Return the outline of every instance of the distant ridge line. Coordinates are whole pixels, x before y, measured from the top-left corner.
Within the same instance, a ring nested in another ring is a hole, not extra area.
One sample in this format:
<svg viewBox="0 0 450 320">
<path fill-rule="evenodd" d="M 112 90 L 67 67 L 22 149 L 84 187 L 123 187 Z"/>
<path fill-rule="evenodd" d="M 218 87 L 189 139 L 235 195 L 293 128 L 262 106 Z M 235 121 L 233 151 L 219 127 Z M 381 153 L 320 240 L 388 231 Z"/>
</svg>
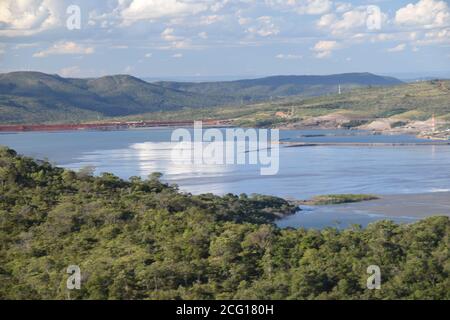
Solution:
<svg viewBox="0 0 450 320">
<path fill-rule="evenodd" d="M 268 101 L 274 98 L 281 98 L 293 96 L 311 97 L 334 94 L 338 91 L 337 84 L 341 85 L 342 91 L 347 93 L 350 89 L 373 86 L 391 86 L 404 83 L 397 79 L 368 73 L 349 73 L 330 75 L 279 76 L 231 81 L 194 83 L 190 82 L 155 82 L 151 83 L 129 75 L 110 75 L 97 78 L 69 78 L 33 71 L 18 71 L 0 74 L 0 124 L 64 122 L 81 122 L 148 113 L 181 110 L 187 108 L 207 108 L 244 105 Z"/>
</svg>

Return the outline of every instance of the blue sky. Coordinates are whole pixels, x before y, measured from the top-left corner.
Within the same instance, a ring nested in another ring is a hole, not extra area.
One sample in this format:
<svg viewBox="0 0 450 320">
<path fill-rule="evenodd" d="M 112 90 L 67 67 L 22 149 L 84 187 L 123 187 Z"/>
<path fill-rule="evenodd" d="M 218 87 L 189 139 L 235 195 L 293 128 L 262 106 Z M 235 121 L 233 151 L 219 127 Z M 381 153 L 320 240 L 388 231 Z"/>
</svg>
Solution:
<svg viewBox="0 0 450 320">
<path fill-rule="evenodd" d="M 19 70 L 36 70 L 71 77 L 91 77 L 109 74 L 129 74 L 141 77 L 165 78 L 178 77 L 249 77 L 280 74 L 324 74 L 365 71 L 383 74 L 450 72 L 450 4 L 448 0 L 341 0 L 110 0 L 100 1 L 78 0 L 0 0 L 0 72 Z M 77 8 L 80 14 L 79 30 L 77 23 Z M 71 31 L 67 26 L 68 20 L 72 27 Z"/>
</svg>

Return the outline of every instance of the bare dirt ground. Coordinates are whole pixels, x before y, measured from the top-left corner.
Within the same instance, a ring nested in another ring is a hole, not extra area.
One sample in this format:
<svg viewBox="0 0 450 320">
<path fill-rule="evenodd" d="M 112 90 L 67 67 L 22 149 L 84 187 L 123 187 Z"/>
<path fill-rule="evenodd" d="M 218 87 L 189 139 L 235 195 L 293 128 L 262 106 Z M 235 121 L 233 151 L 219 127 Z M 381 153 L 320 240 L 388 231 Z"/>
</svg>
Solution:
<svg viewBox="0 0 450 320">
<path fill-rule="evenodd" d="M 431 118 L 425 121 L 411 120 L 402 120 L 394 117 L 369 120 L 359 117 L 336 112 L 327 115 L 309 118 L 298 122 L 280 126 L 280 129 L 309 129 L 313 128 L 320 129 L 331 129 L 348 128 L 348 124 L 356 121 L 368 121 L 365 124 L 352 127 L 355 129 L 371 131 L 376 133 L 391 134 L 409 134 L 418 136 L 422 138 L 435 139 L 443 139 L 447 140 L 450 135 L 450 130 L 441 128 L 449 128 L 450 124 L 441 120 L 433 121 Z"/>
</svg>

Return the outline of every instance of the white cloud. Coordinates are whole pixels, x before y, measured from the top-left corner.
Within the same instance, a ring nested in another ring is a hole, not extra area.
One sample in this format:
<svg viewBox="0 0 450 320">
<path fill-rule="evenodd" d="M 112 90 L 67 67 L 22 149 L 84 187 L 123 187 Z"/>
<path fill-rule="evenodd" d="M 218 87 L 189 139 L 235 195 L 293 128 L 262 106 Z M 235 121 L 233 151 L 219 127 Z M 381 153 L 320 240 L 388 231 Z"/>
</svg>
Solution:
<svg viewBox="0 0 450 320">
<path fill-rule="evenodd" d="M 333 4 L 331 0 L 265 0 L 266 4 L 270 7 L 278 9 L 291 10 L 299 14 L 304 15 L 318 15 L 323 14 L 329 12 L 332 8 L 332 4 Z"/>
<path fill-rule="evenodd" d="M 207 32 L 201 32 L 197 34 L 199 35 L 198 36 L 203 39 L 208 39 L 208 35 Z"/>
<path fill-rule="evenodd" d="M 166 28 L 161 34 L 161 38 L 165 40 L 166 41 L 175 41 L 180 39 L 180 38 L 174 35 L 175 30 L 172 28 Z"/>
<path fill-rule="evenodd" d="M 336 8 L 336 12 L 339 13 L 345 12 L 350 10 L 352 8 L 352 4 L 349 3 L 339 2 L 335 4 Z"/>
<path fill-rule="evenodd" d="M 253 26 L 248 28 L 247 31 L 250 34 L 254 35 L 258 35 L 262 37 L 266 37 L 276 35 L 280 32 L 280 29 L 275 24 L 272 19 L 272 17 L 266 16 L 260 16 L 262 17 L 257 18 L 255 22 L 257 23 Z"/>
<path fill-rule="evenodd" d="M 18 43 L 20 44 L 16 44 L 13 48 L 15 50 L 17 50 L 25 48 L 29 48 L 38 46 L 38 43 Z"/>
<path fill-rule="evenodd" d="M 239 15 L 238 20 L 239 25 L 246 25 L 250 23 L 251 23 L 252 19 L 251 18 L 247 18 L 240 16 Z"/>
<path fill-rule="evenodd" d="M 201 50 L 210 46 L 239 49 L 249 44 L 257 46 L 269 53 L 269 59 L 291 60 L 300 59 L 314 54 L 318 58 L 328 58 L 338 49 L 365 45 L 375 48 L 373 55 L 385 52 L 389 48 L 394 51 L 403 49 L 397 44 L 405 44 L 403 50 L 408 51 L 427 45 L 436 47 L 429 49 L 443 52 L 450 42 L 450 0 L 405 0 L 401 3 L 378 0 L 259 0 L 109 0 L 99 4 L 84 0 L 87 5 L 82 7 L 83 22 L 81 31 L 68 32 L 65 27 L 65 6 L 73 0 L 0 0 L 0 38 L 5 35 L 31 35 L 25 38 L 9 39 L 6 55 L 17 53 L 23 56 L 34 53 L 34 57 L 69 54 L 80 55 L 90 54 L 100 49 L 126 49 L 137 54 L 144 62 L 147 57 L 146 52 L 157 52 L 153 50 L 172 50 L 165 53 L 168 57 L 177 52 L 183 52 L 187 58 L 185 49 L 197 49 L 199 56 Z M 368 30 L 368 5 L 360 4 L 379 3 L 386 11 L 382 17 L 382 30 Z M 25 49 L 23 42 L 38 44 L 36 48 Z M 342 52 L 341 61 L 345 63 L 345 57 L 351 53 Z M 281 46 L 285 49 L 273 52 L 275 46 Z M 90 62 L 82 66 L 85 73 Z M 14 45 L 17 45 L 18 52 L 13 52 Z M 296 15 L 318 15 L 313 17 L 300 16 Z M 20 59 L 11 62 L 17 65 Z M 48 58 L 45 63 L 52 63 Z M 44 34 L 34 34 L 49 31 Z M 311 46 L 311 39 L 315 39 Z"/>
<path fill-rule="evenodd" d="M 339 32 L 351 30 L 356 28 L 365 27 L 367 19 L 367 9 L 354 9 L 356 10 L 351 10 L 342 14 L 342 18 L 338 20 L 334 23 L 332 27 L 335 32 Z"/>
<path fill-rule="evenodd" d="M 395 35 L 393 34 L 379 33 L 381 34 L 374 35 L 371 39 L 372 42 L 381 42 L 385 41 L 394 40 L 395 39 Z"/>
<path fill-rule="evenodd" d="M 401 52 L 405 50 L 406 46 L 407 45 L 403 43 L 401 44 L 400 44 L 392 48 L 387 49 L 388 52 Z"/>
<path fill-rule="evenodd" d="M 174 58 L 178 59 L 183 58 L 183 54 L 179 53 L 175 53 L 177 54 L 173 54 L 172 57 L 173 58 Z"/>
<path fill-rule="evenodd" d="M 443 29 L 439 29 L 426 32 L 422 38 L 415 41 L 415 44 L 420 45 L 426 45 L 441 44 L 450 43 L 450 28 L 445 28 Z"/>
<path fill-rule="evenodd" d="M 315 24 L 318 28 L 327 32 L 336 38 L 345 39 L 345 43 L 364 43 L 368 41 L 374 43 L 386 41 L 396 41 L 409 45 L 413 48 L 417 46 L 426 45 L 430 45 L 439 43 L 450 42 L 450 37 L 449 28 L 443 27 L 450 24 L 450 10 L 448 5 L 444 1 L 434 0 L 421 0 L 414 4 L 410 4 L 398 10 L 392 20 L 389 19 L 386 13 L 381 12 L 381 24 L 382 28 L 376 32 L 369 30 L 367 24 L 370 20 L 370 12 L 367 6 L 363 6 L 355 7 L 340 14 L 336 12 L 323 15 Z M 398 52 L 405 49 L 400 46 L 392 48 L 388 52 Z M 432 28 L 437 27 L 425 34 L 423 28 Z M 405 30 L 401 27 L 411 27 Z"/>
<path fill-rule="evenodd" d="M 322 28 L 330 28 L 337 20 L 337 16 L 334 14 L 332 13 L 321 16 L 320 18 L 316 23 L 317 27 Z"/>
<path fill-rule="evenodd" d="M 368 7 L 364 6 L 361 6 L 342 13 L 340 16 L 334 13 L 327 14 L 320 17 L 320 19 L 316 22 L 316 26 L 320 29 L 326 30 L 334 35 L 342 35 L 354 33 L 359 32 L 366 32 L 370 31 L 367 26 L 367 24 L 369 17 Z M 387 15 L 381 12 L 381 22 L 383 26 L 387 20 Z"/>
<path fill-rule="evenodd" d="M 181 49 L 187 49 L 192 48 L 192 45 L 191 40 L 187 39 L 182 39 L 184 40 L 172 42 L 170 48 Z"/>
<path fill-rule="evenodd" d="M 300 2 L 305 2 L 304 4 L 300 4 L 300 6 L 296 9 L 297 13 L 301 14 L 318 15 L 323 14 L 330 11 L 332 7 L 332 2 L 329 0 L 305 0 L 307 1 L 302 1 Z"/>
<path fill-rule="evenodd" d="M 62 68 L 59 72 L 59 74 L 63 77 L 78 77 L 81 75 L 81 71 L 79 67 L 77 66 L 69 66 L 71 67 Z"/>
<path fill-rule="evenodd" d="M 224 16 L 216 15 L 209 15 L 205 16 L 202 16 L 200 19 L 200 24 L 203 25 L 209 25 L 222 21 L 224 18 Z"/>
<path fill-rule="evenodd" d="M 294 54 L 280 54 L 276 55 L 277 60 L 278 59 L 289 60 L 298 60 L 303 58 L 303 56 L 302 55 Z"/>
<path fill-rule="evenodd" d="M 332 52 L 340 47 L 338 43 L 335 41 L 318 41 L 312 49 L 316 53 L 316 57 L 319 58 L 327 58 L 331 56 Z"/>
<path fill-rule="evenodd" d="M 114 45 L 110 47 L 113 49 L 127 49 L 130 47 L 127 45 Z"/>
<path fill-rule="evenodd" d="M 415 4 L 411 3 L 397 11 L 395 17 L 395 21 L 397 25 L 404 26 L 431 28 L 450 26 L 450 9 L 448 5 L 445 1 L 431 0 L 421 0 Z"/>
<path fill-rule="evenodd" d="M 61 6 L 62 2 L 57 0 L 0 0 L 0 36 L 14 37 L 19 36 L 29 36 L 54 27 L 60 23 L 59 12 L 61 12 Z"/>
<path fill-rule="evenodd" d="M 151 53 L 147 53 L 143 56 L 146 58 L 152 58 L 153 54 Z"/>
<path fill-rule="evenodd" d="M 177 17 L 197 14 L 208 9 L 208 1 L 198 1 L 160 0 L 133 0 L 121 11 L 121 15 L 126 25 L 141 20 L 150 20 L 171 17 Z M 125 2 L 123 0 L 119 2 Z"/>
<path fill-rule="evenodd" d="M 185 49 L 191 47 L 191 40 L 180 36 L 176 36 L 175 34 L 175 30 L 172 28 L 166 28 L 161 34 L 161 38 L 166 41 L 170 42 L 169 46 L 163 47 L 163 49 L 169 49 L 173 48 L 180 49 Z"/>
<path fill-rule="evenodd" d="M 94 53 L 94 47 L 87 47 L 78 44 L 74 42 L 58 42 L 51 47 L 45 50 L 40 51 L 33 54 L 33 58 L 34 57 L 42 58 L 51 55 L 67 55 L 80 54 L 85 55 Z"/>
<path fill-rule="evenodd" d="M 135 68 L 132 66 L 126 66 L 124 69 L 124 73 L 129 74 L 131 74 L 134 70 Z"/>
</svg>

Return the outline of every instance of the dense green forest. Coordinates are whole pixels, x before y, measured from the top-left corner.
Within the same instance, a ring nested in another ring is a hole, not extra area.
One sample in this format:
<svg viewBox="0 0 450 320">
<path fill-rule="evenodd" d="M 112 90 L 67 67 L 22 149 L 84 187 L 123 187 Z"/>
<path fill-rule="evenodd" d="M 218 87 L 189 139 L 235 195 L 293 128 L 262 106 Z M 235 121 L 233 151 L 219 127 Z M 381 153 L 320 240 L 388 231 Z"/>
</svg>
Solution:
<svg viewBox="0 0 450 320">
<path fill-rule="evenodd" d="M 321 230 L 279 229 L 273 223 L 277 217 L 291 213 L 296 209 L 283 199 L 258 195 L 226 195 L 221 197 L 208 194 L 196 196 L 180 192 L 177 187 L 163 183 L 159 174 L 153 174 L 145 180 L 135 177 L 126 182 L 108 173 L 94 178 L 88 169 L 75 172 L 52 166 L 48 163 L 19 156 L 11 149 L 1 148 L 0 154 L 0 298 L 5 299 L 307 299 L 450 299 L 449 217 L 434 217 L 409 225 L 399 225 L 383 220 L 364 229 L 357 226 L 344 230 L 329 228 Z M 367 290 L 366 285 L 367 275 L 366 270 L 369 265 L 379 265 L 382 273 L 382 290 Z M 79 265 L 82 273 L 81 289 L 69 291 L 66 287 L 68 265 Z"/>
</svg>

